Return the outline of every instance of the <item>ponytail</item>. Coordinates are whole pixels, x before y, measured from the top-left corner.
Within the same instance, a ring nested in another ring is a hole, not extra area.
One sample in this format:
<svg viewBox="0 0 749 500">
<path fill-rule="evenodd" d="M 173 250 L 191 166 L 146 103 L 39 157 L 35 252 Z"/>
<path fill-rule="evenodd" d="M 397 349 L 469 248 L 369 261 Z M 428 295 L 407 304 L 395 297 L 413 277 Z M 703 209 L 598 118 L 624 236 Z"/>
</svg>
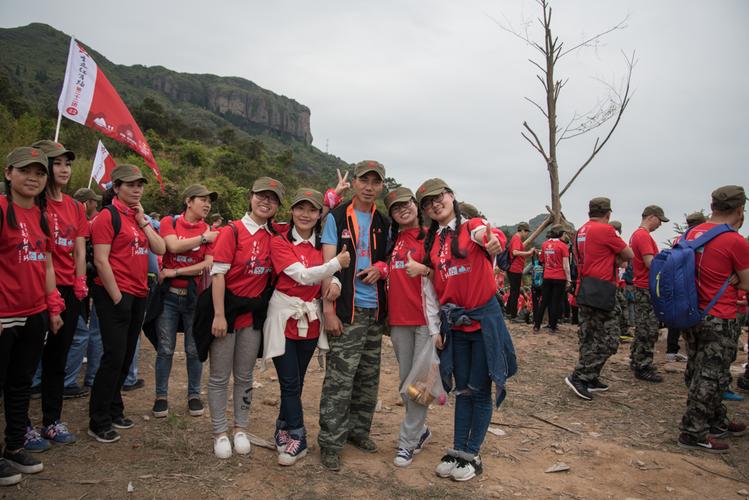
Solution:
<svg viewBox="0 0 749 500">
<path fill-rule="evenodd" d="M 433 220 L 428 230 L 424 241 L 425 255 L 424 259 L 423 264 L 430 268 L 432 267 L 431 256 L 431 250 L 433 246 L 437 230 L 439 226 L 437 221 Z"/>
<path fill-rule="evenodd" d="M 455 233 L 454 234 L 451 243 L 451 253 L 453 257 L 464 258 L 466 257 L 466 253 L 461 250 L 459 244 L 459 234 L 462 229 L 462 218 L 459 205 L 457 200 L 453 199 L 453 206 L 456 219 Z"/>
<path fill-rule="evenodd" d="M 6 177 L 5 181 L 6 195 L 8 201 L 8 205 L 7 210 L 6 219 L 8 226 L 14 229 L 18 229 L 18 226 L 13 203 L 12 196 L 12 191 L 10 182 Z"/>
<path fill-rule="evenodd" d="M 47 205 L 47 197 L 46 190 L 43 190 L 40 194 L 36 196 L 35 201 L 40 209 L 40 225 L 42 230 L 47 236 L 51 236 L 51 233 L 46 215 Z"/>
</svg>

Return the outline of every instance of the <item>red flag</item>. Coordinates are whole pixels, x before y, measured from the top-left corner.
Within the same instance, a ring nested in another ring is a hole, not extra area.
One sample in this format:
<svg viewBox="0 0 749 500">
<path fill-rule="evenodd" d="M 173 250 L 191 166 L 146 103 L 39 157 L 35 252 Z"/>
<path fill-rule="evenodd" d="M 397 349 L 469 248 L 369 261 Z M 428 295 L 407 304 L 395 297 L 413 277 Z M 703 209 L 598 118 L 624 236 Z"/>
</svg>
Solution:
<svg viewBox="0 0 749 500">
<path fill-rule="evenodd" d="M 149 145 L 125 104 L 109 81 L 86 51 L 75 39 L 71 38 L 69 53 L 63 87 L 58 103 L 58 109 L 62 116 L 82 124 L 126 145 L 140 155 L 156 176 L 163 190 L 162 178 Z"/>
<path fill-rule="evenodd" d="M 107 150 L 101 141 L 99 141 L 95 158 L 93 164 L 91 176 L 104 191 L 110 187 L 111 187 L 111 172 L 116 167 L 116 163 Z"/>
</svg>

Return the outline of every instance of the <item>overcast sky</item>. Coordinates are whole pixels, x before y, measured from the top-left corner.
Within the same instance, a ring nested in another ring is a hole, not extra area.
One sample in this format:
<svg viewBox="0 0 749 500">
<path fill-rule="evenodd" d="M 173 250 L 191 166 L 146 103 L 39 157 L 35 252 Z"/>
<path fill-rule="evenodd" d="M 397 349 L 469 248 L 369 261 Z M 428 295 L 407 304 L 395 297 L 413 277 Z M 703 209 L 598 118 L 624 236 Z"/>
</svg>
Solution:
<svg viewBox="0 0 749 500">
<path fill-rule="evenodd" d="M 538 55 L 520 40 L 499 29 L 494 19 L 521 27 L 540 13 L 536 3 L 530 0 L 472 1 L 383 0 L 376 2 L 348 1 L 131 1 L 122 3 L 82 0 L 72 2 L 3 0 L 0 4 L 0 27 L 14 27 L 42 21 L 81 40 L 117 64 L 161 65 L 177 71 L 242 77 L 311 107 L 314 145 L 351 162 L 374 158 L 385 164 L 388 174 L 414 190 L 426 177 L 444 177 L 460 198 L 474 203 L 496 223 L 513 223 L 539 214 L 550 201 L 548 173 L 540 157 L 520 136 L 524 119 L 543 134 L 544 119 L 524 95 L 542 102 L 545 96 L 527 59 Z M 643 206 L 659 203 L 672 220 L 683 220 L 683 213 L 709 207 L 710 191 L 724 184 L 748 186 L 747 69 L 749 2 L 685 0 L 568 0 L 554 2 L 554 25 L 557 35 L 571 46 L 629 16 L 626 29 L 607 35 L 598 47 L 581 49 L 561 59 L 556 70 L 559 78 L 570 78 L 559 100 L 560 123 L 566 123 L 575 112 L 585 113 L 608 94 L 603 82 L 618 84 L 626 72 L 622 53 L 636 51 L 637 62 L 632 79 L 634 96 L 615 135 L 562 199 L 564 214 L 579 226 L 587 217 L 587 201 L 594 196 L 609 196 L 627 237 L 638 224 Z M 587 156 L 596 138 L 595 132 L 559 145 L 560 177 L 563 186 Z M 670 223 L 653 235 L 660 244 L 672 233 Z M 536 22 L 529 33 L 541 40 Z"/>
</svg>

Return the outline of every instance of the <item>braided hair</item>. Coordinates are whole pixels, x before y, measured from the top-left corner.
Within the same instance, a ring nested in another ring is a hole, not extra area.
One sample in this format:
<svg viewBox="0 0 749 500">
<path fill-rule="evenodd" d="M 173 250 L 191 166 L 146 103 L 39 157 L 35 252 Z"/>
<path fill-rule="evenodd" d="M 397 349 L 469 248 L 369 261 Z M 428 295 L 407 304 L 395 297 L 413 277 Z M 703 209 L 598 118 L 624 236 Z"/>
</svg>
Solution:
<svg viewBox="0 0 749 500">
<path fill-rule="evenodd" d="M 452 238 L 450 249 L 452 256 L 459 258 L 466 258 L 466 253 L 459 247 L 459 234 L 462 229 L 462 218 L 458 202 L 457 200 L 453 199 L 453 208 L 455 216 L 455 233 Z M 437 221 L 433 220 L 426 235 L 424 243 L 425 251 L 425 257 L 423 262 L 427 267 L 432 267 L 432 264 L 430 255 L 434 242 L 439 224 Z M 448 191 L 452 195 L 452 191 Z"/>
<path fill-rule="evenodd" d="M 7 224 L 14 229 L 18 229 L 18 224 L 13 203 L 13 193 L 10 180 L 6 178 L 5 181 L 5 188 L 8 204 L 6 218 Z M 47 199 L 45 190 L 42 190 L 42 192 L 34 198 L 34 202 L 40 209 L 40 226 L 42 230 L 47 236 L 51 236 L 51 234 L 46 215 Z"/>
</svg>

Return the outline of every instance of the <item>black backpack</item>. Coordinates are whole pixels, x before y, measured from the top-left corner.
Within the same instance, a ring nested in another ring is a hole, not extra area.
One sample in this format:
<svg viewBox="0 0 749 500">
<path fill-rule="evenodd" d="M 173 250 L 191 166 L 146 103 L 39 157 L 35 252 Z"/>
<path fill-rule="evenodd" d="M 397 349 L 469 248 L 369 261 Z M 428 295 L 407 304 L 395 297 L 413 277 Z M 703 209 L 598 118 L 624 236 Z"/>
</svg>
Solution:
<svg viewBox="0 0 749 500">
<path fill-rule="evenodd" d="M 94 278 L 96 278 L 97 274 L 96 268 L 94 264 L 94 256 L 92 239 L 88 238 L 86 241 L 86 274 L 89 288 L 92 286 Z M 104 206 L 102 210 L 108 210 L 111 215 L 113 234 L 112 242 L 114 242 L 120 231 L 122 222 L 121 221 L 121 217 L 119 212 L 112 204 Z"/>
</svg>

